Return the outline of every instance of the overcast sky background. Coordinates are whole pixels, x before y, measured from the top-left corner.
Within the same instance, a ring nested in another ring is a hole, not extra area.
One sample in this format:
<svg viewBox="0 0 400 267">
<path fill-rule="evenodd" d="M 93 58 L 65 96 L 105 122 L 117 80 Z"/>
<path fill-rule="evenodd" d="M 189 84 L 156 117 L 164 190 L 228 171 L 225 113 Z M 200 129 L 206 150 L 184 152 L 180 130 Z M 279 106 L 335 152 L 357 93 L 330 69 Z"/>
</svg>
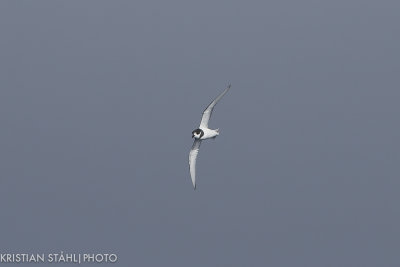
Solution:
<svg viewBox="0 0 400 267">
<path fill-rule="evenodd" d="M 120 261 L 112 266 L 364 266 L 399 266 L 400 236 L 400 147 L 399 143 L 400 85 L 400 2 L 387 0 L 289 1 L 152 1 L 0 1 L 0 253 L 89 253 L 116 253 Z M 198 189 L 193 191 L 188 170 L 188 153 L 192 144 L 191 131 L 198 126 L 203 108 L 229 84 L 233 87 L 215 109 L 209 126 L 221 130 L 219 138 L 203 143 L 199 154 L 197 172 Z"/>
</svg>

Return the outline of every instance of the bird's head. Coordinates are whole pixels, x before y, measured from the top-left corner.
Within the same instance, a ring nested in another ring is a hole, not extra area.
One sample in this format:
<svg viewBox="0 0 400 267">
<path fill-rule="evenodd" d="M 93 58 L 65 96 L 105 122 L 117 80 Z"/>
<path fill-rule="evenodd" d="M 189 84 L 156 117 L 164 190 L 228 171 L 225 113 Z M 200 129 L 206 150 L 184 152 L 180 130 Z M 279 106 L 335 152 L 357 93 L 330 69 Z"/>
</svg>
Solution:
<svg viewBox="0 0 400 267">
<path fill-rule="evenodd" d="M 199 129 L 196 129 L 192 131 L 192 138 L 199 139 L 204 135 L 204 134 L 203 130 Z"/>
</svg>

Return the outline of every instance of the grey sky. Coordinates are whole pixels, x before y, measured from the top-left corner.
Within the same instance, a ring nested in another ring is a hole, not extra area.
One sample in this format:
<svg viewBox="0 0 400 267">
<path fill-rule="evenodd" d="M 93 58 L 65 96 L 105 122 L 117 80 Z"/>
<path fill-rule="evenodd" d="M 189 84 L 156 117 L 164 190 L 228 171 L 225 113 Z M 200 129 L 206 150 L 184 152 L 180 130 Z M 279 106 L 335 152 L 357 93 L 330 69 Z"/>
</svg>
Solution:
<svg viewBox="0 0 400 267">
<path fill-rule="evenodd" d="M 400 68 L 399 1 L 348 0 L 330 1 L 0 1 L 0 215 L 0 251 L 45 253 L 70 252 L 114 252 L 120 257 L 117 266 L 372 266 L 399 266 L 400 234 L 399 126 Z M 198 190 L 193 191 L 188 170 L 188 153 L 192 143 L 191 131 L 198 126 L 202 110 L 230 82 L 233 87 L 216 107 L 209 126 L 220 129 L 221 135 L 214 141 L 204 142 L 200 151 L 197 170 Z"/>
</svg>

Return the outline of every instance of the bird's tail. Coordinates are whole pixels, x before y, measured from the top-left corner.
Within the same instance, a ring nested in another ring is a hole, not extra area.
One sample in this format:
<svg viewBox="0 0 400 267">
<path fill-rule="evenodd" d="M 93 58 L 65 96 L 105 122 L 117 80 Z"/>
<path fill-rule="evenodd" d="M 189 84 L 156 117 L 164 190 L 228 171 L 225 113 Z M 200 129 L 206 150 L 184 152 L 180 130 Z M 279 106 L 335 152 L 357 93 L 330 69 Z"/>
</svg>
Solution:
<svg viewBox="0 0 400 267">
<path fill-rule="evenodd" d="M 215 129 L 216 135 L 213 137 L 211 138 L 215 139 L 219 134 L 219 128 L 217 129 Z"/>
</svg>

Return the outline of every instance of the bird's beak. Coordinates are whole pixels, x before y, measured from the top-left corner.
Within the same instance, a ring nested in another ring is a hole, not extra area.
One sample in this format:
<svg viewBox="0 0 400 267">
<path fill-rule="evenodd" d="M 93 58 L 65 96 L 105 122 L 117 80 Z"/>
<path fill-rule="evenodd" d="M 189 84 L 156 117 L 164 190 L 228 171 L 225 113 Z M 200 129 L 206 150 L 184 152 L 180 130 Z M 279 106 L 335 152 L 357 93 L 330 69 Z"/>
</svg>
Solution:
<svg viewBox="0 0 400 267">
<path fill-rule="evenodd" d="M 192 138 L 194 138 L 194 134 L 192 134 Z"/>
</svg>

